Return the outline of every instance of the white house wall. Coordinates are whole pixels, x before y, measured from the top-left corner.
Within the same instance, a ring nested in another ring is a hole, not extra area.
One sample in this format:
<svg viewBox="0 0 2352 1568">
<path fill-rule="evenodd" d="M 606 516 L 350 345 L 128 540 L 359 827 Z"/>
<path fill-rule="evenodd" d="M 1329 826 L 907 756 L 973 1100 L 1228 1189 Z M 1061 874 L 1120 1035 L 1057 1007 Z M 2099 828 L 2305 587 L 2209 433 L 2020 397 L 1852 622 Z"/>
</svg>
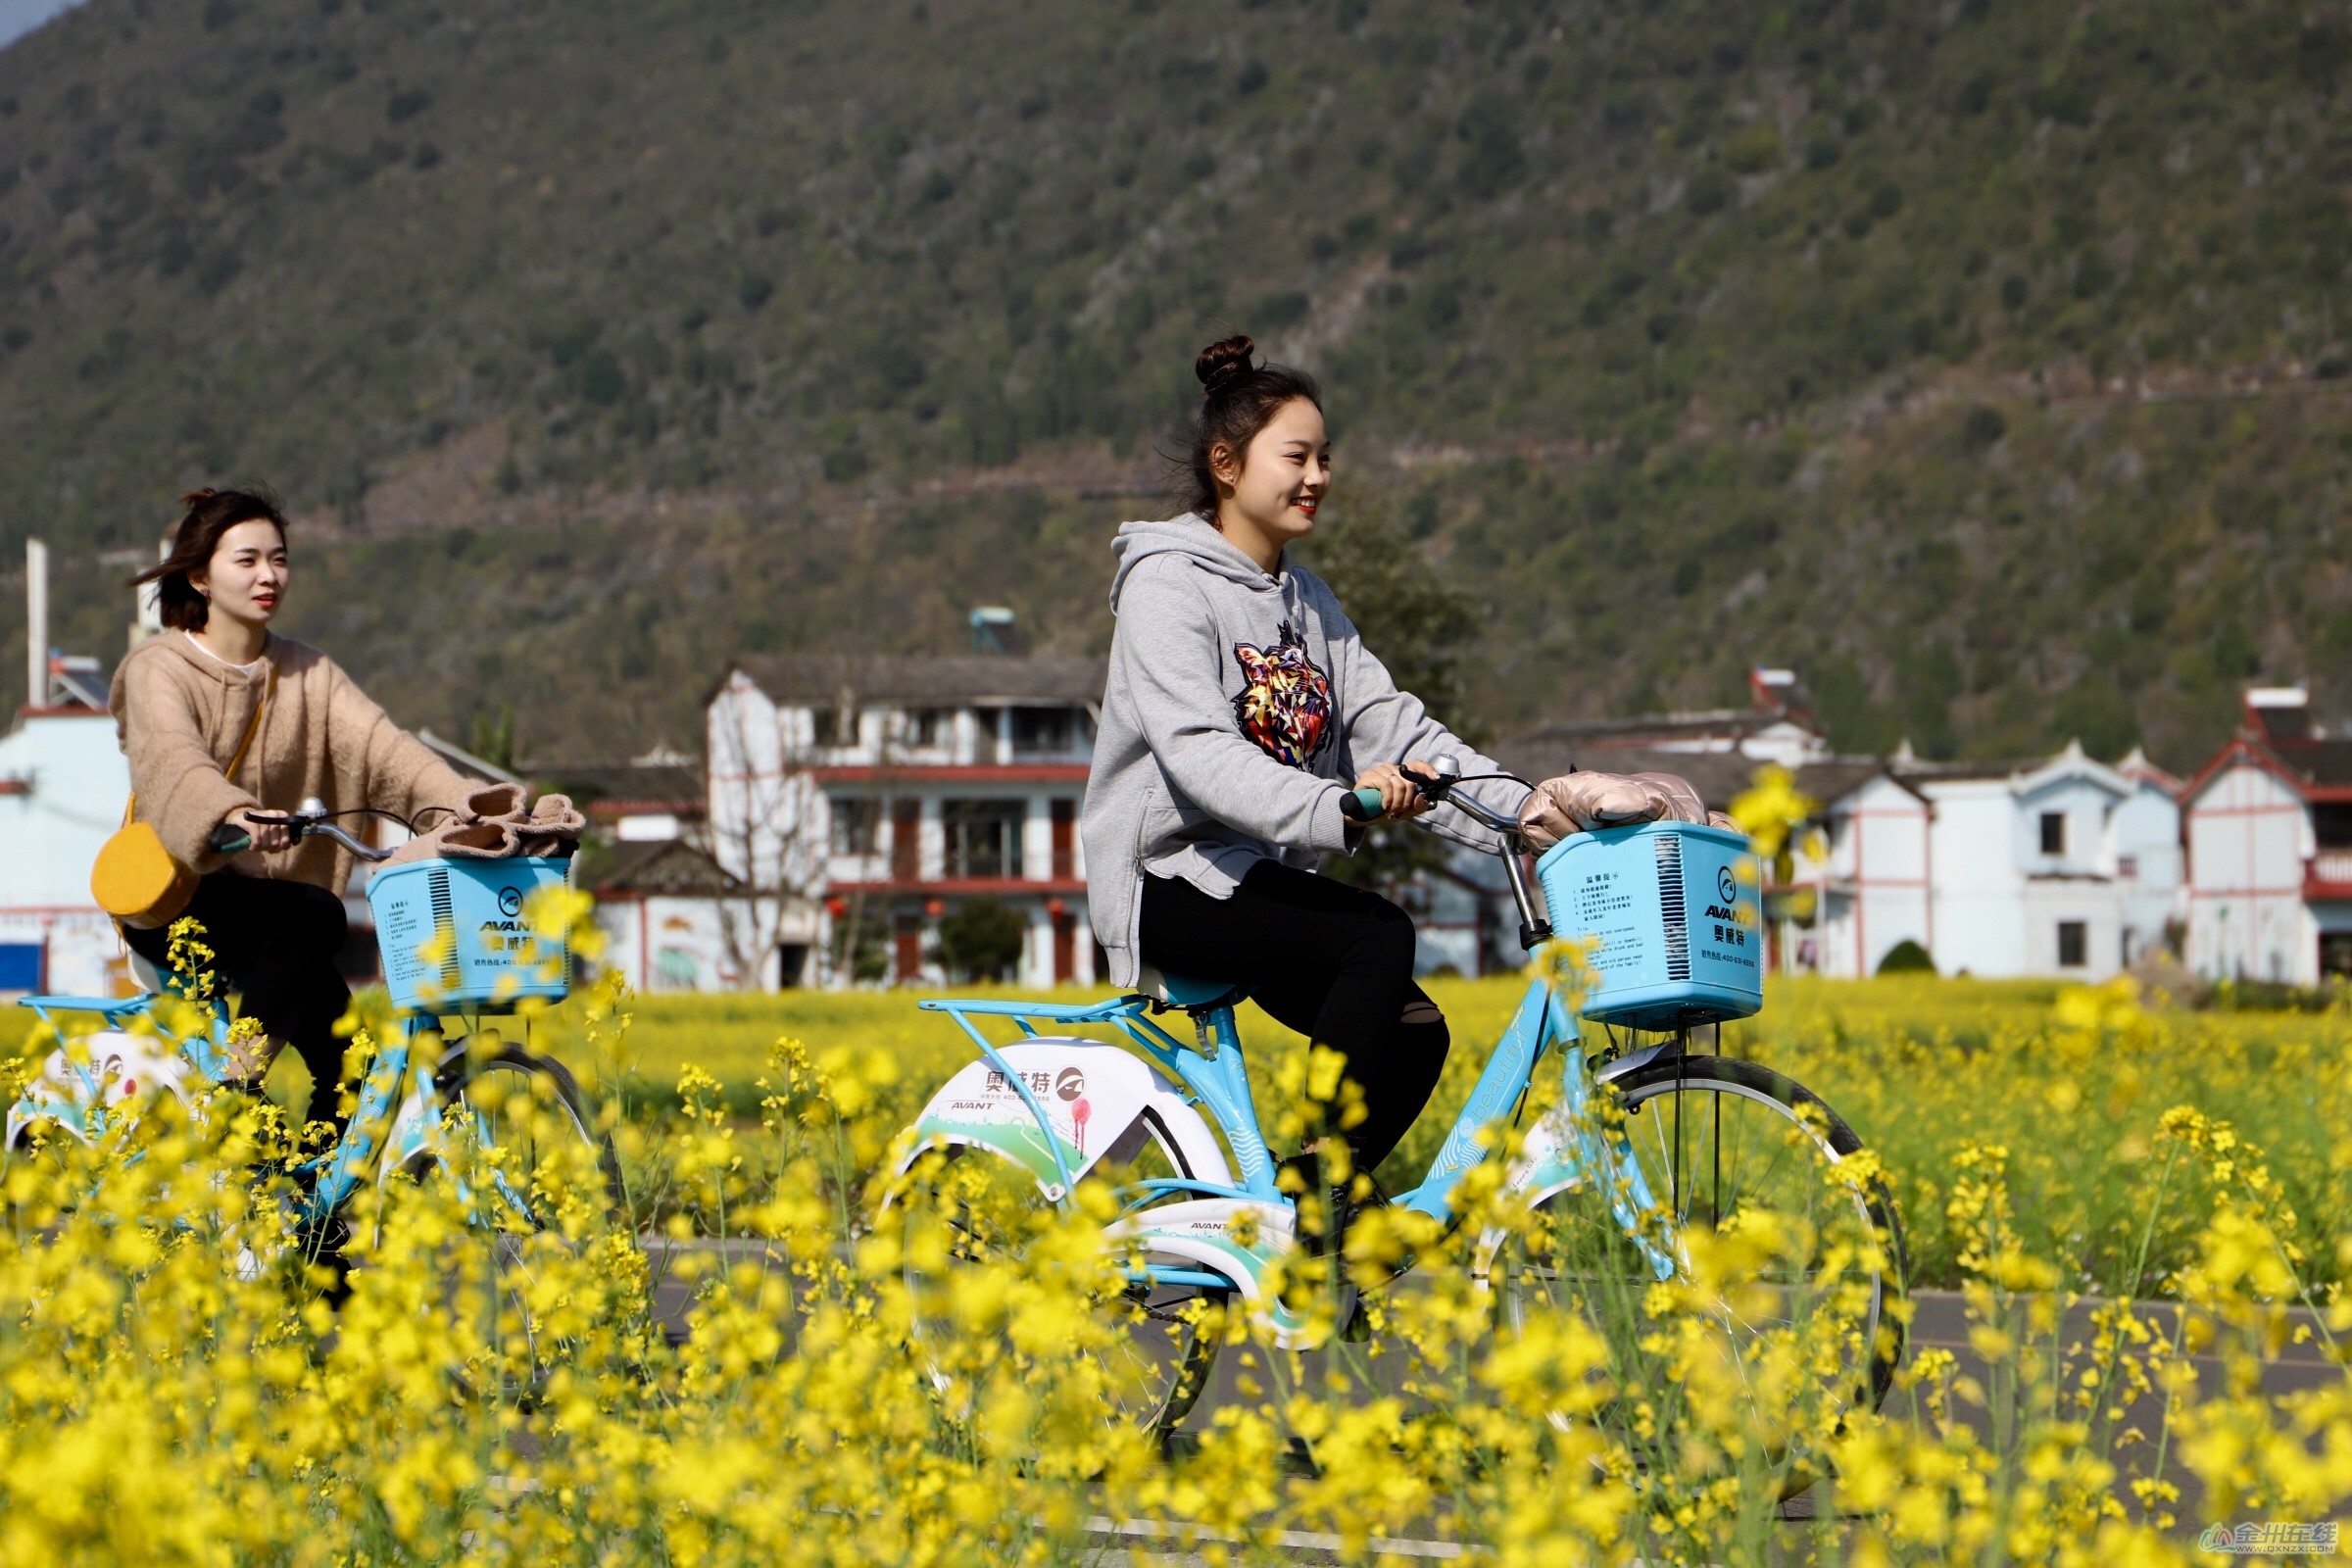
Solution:
<svg viewBox="0 0 2352 1568">
<path fill-rule="evenodd" d="M 2184 869 L 2180 839 L 2181 809 L 2172 794 L 2150 781 L 2136 781 L 2132 795 L 2114 809 L 2112 824 L 2121 922 L 2127 947 L 2123 957 L 2128 964 L 2165 942 L 2168 926 L 2184 917 Z"/>
<path fill-rule="evenodd" d="M 754 918 L 749 900 L 723 900 L 710 897 L 657 896 L 612 899 L 598 906 L 596 919 L 606 939 L 603 966 L 619 971 L 635 990 L 648 994 L 710 993 L 742 990 L 772 984 L 777 977 L 771 974 L 746 975 L 729 949 L 726 920 Z M 785 930 L 783 941 L 813 941 L 813 931 Z M 764 956 L 765 966 L 772 970 L 773 956 Z"/>
<path fill-rule="evenodd" d="M 129 792 L 128 771 L 111 715 L 30 714 L 0 741 L 0 778 L 23 784 L 19 791 L 0 795 L 0 943 L 41 947 L 44 989 L 85 995 L 109 995 L 122 976 L 120 940 L 111 921 L 97 908 L 89 891 L 90 870 L 100 847 L 122 823 Z"/>
<path fill-rule="evenodd" d="M 2024 878 L 2015 842 L 2017 806 L 2006 777 L 1930 782 L 1922 786 L 1936 813 L 1933 838 L 1936 884 L 1931 951 L 1941 973 L 2011 977 L 2028 972 L 2027 935 L 2021 916 Z"/>
<path fill-rule="evenodd" d="M 1830 842 L 1826 863 L 1799 859 L 1793 881 L 1821 890 L 1823 914 L 1817 930 L 1785 929 L 1784 962 L 1844 977 L 1872 974 L 1891 948 L 1907 938 L 1925 946 L 1941 972 L 1995 977 L 2045 975 L 2097 980 L 2123 964 L 2127 929 L 2138 951 L 2159 940 L 2180 906 L 2178 837 L 2179 808 L 2162 788 L 2129 779 L 2071 749 L 2027 775 L 1875 777 L 1831 805 L 1821 818 Z M 2084 925 L 2083 963 L 2062 966 L 2059 926 L 2074 920 Z M 2040 847 L 2040 817 L 2049 810 L 2066 820 L 2064 853 L 2045 856 Z M 2134 876 L 2120 877 L 2119 854 L 2128 845 Z"/>
<path fill-rule="evenodd" d="M 1926 808 L 1916 796 L 1886 777 L 1873 779 L 1839 804 L 1830 818 L 1831 852 L 1827 868 L 1830 891 L 1819 928 L 1817 952 L 1821 973 L 1851 978 L 1871 974 L 1890 949 L 1908 939 L 1934 951 L 1930 891 L 1930 840 Z"/>
<path fill-rule="evenodd" d="M 1984 974 L 2045 975 L 2099 982 L 2122 968 L 2123 898 L 2116 881 L 2114 812 L 2129 796 L 2130 783 L 2104 769 L 2087 767 L 2080 772 L 2052 777 L 2015 794 L 2008 843 L 2012 861 L 2020 870 L 2024 962 L 2009 971 L 1978 970 Z M 2082 963 L 2064 963 L 2059 927 L 2072 922 L 2083 925 Z M 2064 819 L 2063 851 L 2051 855 L 2041 849 L 2041 817 L 2055 813 Z"/>
<path fill-rule="evenodd" d="M 2210 779 L 2188 811 L 2189 926 L 2187 962 L 2196 973 L 2211 978 L 2236 977 L 2315 984 L 2318 980 L 2318 925 L 2302 903 L 2305 867 L 2316 847 L 2308 812 L 2298 794 L 2270 770 L 2242 761 Z"/>
</svg>

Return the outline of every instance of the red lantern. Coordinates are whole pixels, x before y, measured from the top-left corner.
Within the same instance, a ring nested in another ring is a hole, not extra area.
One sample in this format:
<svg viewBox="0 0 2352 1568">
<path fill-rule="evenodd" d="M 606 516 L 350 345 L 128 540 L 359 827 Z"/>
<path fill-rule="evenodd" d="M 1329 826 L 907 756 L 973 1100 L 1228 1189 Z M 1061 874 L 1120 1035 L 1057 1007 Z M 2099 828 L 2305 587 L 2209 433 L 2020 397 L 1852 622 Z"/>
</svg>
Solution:
<svg viewBox="0 0 2352 1568">
<path fill-rule="evenodd" d="M 944 901 L 934 898 L 926 901 L 923 906 L 924 913 L 927 917 L 936 919 L 942 916 L 946 911 L 946 906 Z"/>
<path fill-rule="evenodd" d="M 1050 918 L 1060 919 L 1066 911 L 1065 902 L 1058 898 L 1048 900 L 1045 906 Z"/>
<path fill-rule="evenodd" d="M 838 920 L 844 917 L 848 907 L 846 899 L 838 896 L 826 898 L 824 905 L 826 911 L 831 918 Z"/>
</svg>

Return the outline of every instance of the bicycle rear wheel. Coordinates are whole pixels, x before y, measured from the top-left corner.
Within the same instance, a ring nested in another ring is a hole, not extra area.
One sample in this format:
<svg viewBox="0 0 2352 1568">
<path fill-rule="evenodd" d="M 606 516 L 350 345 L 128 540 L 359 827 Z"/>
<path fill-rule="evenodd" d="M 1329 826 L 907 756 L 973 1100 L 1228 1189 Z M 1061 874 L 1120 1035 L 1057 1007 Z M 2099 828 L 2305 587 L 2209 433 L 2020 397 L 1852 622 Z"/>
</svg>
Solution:
<svg viewBox="0 0 2352 1568">
<path fill-rule="evenodd" d="M 1835 1421 L 1842 1410 L 1878 1407 L 1889 1390 L 1903 1349 L 1904 1250 L 1898 1217 L 1883 1178 L 1853 1171 L 1862 1141 L 1820 1098 L 1782 1074 L 1738 1058 L 1669 1054 L 1622 1076 L 1607 1091 L 1622 1123 L 1615 1133 L 1652 1205 L 1641 1239 L 1629 1230 L 1607 1195 L 1584 1183 L 1544 1199 L 1526 1237 L 1513 1240 L 1493 1267 L 1505 1319 L 1516 1328 L 1541 1309 L 1577 1311 L 1601 1326 L 1614 1350 L 1616 1382 L 1651 1401 L 1650 1420 L 1662 1430 L 1681 1425 L 1683 1392 L 1667 1373 L 1650 1288 L 1693 1231 L 1739 1229 L 1769 1217 L 1785 1241 L 1762 1264 L 1750 1288 L 1719 1315 L 1721 1352 L 1749 1368 L 1768 1345 L 1793 1348 L 1817 1390 L 1810 1414 Z"/>
<path fill-rule="evenodd" d="M 1090 1380 L 1104 1423 L 1161 1439 L 1183 1420 L 1203 1390 L 1219 1345 L 1205 1318 L 1231 1303 L 1232 1292 L 1194 1283 L 1170 1284 L 1143 1278 L 1092 1282 L 1096 1322 L 1108 1330 L 1077 1355 L 1055 1355 L 1052 1367 L 1025 1368 L 1009 1336 L 986 1347 L 966 1343 L 955 1312 L 959 1277 L 996 1269 L 1016 1279 L 1042 1264 L 1041 1243 L 1064 1220 L 1028 1169 L 985 1146 L 955 1145 L 919 1156 L 891 1201 L 904 1212 L 905 1267 L 915 1344 L 929 1382 L 955 1420 L 971 1416 L 981 1382 L 1005 1370 L 1064 1376 L 1075 1370 Z M 1179 1151 L 1154 1128 L 1127 1179 L 1189 1175 Z M 1198 1269 L 1184 1258 L 1143 1250 L 1121 1259 L 1122 1266 Z"/>
</svg>

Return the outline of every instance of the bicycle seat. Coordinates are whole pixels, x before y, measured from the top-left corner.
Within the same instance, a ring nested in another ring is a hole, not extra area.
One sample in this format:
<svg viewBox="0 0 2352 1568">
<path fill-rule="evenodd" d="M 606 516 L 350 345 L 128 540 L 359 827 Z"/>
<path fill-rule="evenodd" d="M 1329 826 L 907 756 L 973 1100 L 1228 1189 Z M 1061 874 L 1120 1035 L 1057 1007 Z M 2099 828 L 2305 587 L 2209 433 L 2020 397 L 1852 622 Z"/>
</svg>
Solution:
<svg viewBox="0 0 2352 1568">
<path fill-rule="evenodd" d="M 1203 981 L 1165 974 L 1151 964 L 1142 964 L 1136 992 L 1163 1005 L 1190 1011 L 1200 1011 L 1238 1004 L 1246 998 L 1243 988 L 1228 982 Z"/>
</svg>

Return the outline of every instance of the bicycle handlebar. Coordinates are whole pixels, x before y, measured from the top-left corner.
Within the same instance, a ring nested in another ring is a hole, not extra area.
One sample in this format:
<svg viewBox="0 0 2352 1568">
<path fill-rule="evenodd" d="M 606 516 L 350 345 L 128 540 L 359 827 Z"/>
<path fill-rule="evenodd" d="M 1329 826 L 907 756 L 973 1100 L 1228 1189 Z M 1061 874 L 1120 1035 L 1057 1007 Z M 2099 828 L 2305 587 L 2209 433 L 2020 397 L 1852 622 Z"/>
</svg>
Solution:
<svg viewBox="0 0 2352 1568">
<path fill-rule="evenodd" d="M 1463 782 L 1457 761 L 1446 756 L 1431 763 L 1435 777 L 1406 772 L 1420 797 L 1451 806 L 1478 824 L 1497 834 L 1501 841 L 1494 851 L 1503 861 L 1507 881 L 1521 916 L 1520 939 L 1523 950 L 1531 951 L 1553 935 L 1549 921 L 1537 913 L 1522 856 L 1519 824 L 1516 817 L 1493 810 L 1469 796 L 1456 794 L 1456 786 Z M 1368 786 L 1348 791 L 1340 803 L 1343 816 L 1353 822 L 1368 823 L 1382 815 L 1386 806 L 1379 791 Z"/>
<path fill-rule="evenodd" d="M 322 808 L 292 813 L 250 812 L 248 819 L 254 823 L 288 827 L 291 841 L 298 843 L 308 836 L 323 836 L 340 844 L 362 859 L 377 863 L 388 858 L 393 851 L 373 848 L 355 838 L 330 820 Z M 238 825 L 223 822 L 210 837 L 207 844 L 216 853 L 225 855 L 241 854 L 252 848 L 253 838 Z"/>
<path fill-rule="evenodd" d="M 1413 785 L 1418 795 L 1438 803 L 1451 805 L 1480 825 L 1507 837 L 1515 837 L 1520 830 L 1516 817 L 1493 810 L 1469 796 L 1455 794 L 1455 785 L 1465 781 L 1446 767 L 1453 761 L 1448 758 L 1441 760 L 1437 777 L 1426 777 L 1408 772 L 1404 775 Z M 1386 808 L 1380 790 L 1366 786 L 1348 791 L 1341 803 L 1342 815 L 1351 822 L 1368 823 L 1379 818 Z"/>
</svg>

